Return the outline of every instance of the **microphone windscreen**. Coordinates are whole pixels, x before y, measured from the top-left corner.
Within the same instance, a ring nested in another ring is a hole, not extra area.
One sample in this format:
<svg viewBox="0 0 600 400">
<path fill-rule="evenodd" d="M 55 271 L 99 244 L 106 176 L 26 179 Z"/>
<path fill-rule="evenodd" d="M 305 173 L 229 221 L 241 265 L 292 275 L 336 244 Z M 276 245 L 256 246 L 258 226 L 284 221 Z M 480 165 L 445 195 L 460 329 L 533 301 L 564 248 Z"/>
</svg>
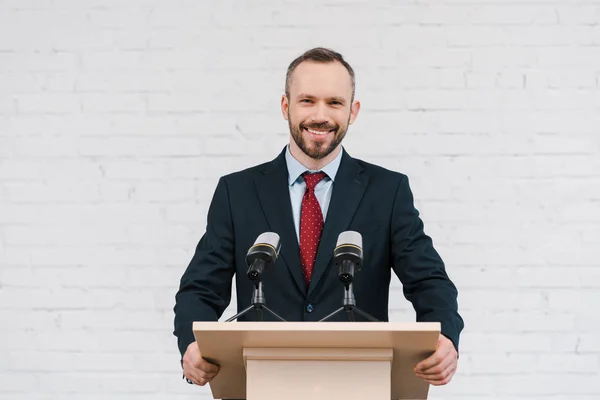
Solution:
<svg viewBox="0 0 600 400">
<path fill-rule="evenodd" d="M 339 234 L 338 239 L 336 246 L 337 247 L 345 245 L 350 245 L 362 248 L 362 237 L 360 233 L 355 231 L 345 231 Z"/>
<path fill-rule="evenodd" d="M 280 237 L 277 233 L 271 232 L 267 232 L 260 234 L 257 238 L 254 244 L 254 245 L 258 245 L 263 244 L 270 246 L 276 249 L 277 253 L 279 250 Z"/>
</svg>

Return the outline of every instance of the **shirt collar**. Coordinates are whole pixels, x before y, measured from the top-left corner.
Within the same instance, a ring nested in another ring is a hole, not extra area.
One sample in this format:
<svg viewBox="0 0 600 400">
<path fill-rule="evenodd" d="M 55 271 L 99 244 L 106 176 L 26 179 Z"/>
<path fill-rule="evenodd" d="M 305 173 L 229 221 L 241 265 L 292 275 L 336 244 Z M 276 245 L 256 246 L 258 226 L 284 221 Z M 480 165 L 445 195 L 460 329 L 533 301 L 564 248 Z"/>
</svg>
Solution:
<svg viewBox="0 0 600 400">
<path fill-rule="evenodd" d="M 294 184 L 303 173 L 307 171 L 311 172 L 319 172 L 315 170 L 309 169 L 293 157 L 291 153 L 288 145 L 286 149 L 285 157 L 287 165 L 289 175 L 288 176 L 288 182 L 290 186 Z M 343 149 L 342 148 L 335 159 L 318 171 L 326 173 L 327 177 L 333 181 L 334 181 L 341 162 Z"/>
</svg>

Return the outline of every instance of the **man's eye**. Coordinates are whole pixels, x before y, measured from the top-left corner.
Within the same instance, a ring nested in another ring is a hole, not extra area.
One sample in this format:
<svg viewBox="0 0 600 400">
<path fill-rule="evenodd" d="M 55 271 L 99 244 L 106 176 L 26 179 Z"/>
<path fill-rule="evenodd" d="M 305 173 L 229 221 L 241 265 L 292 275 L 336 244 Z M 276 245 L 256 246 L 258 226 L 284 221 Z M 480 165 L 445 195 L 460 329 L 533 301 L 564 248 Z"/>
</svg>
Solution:
<svg viewBox="0 0 600 400">
<path fill-rule="evenodd" d="M 301 102 L 308 103 L 309 103 L 312 101 L 308 99 L 302 99 Z"/>
</svg>

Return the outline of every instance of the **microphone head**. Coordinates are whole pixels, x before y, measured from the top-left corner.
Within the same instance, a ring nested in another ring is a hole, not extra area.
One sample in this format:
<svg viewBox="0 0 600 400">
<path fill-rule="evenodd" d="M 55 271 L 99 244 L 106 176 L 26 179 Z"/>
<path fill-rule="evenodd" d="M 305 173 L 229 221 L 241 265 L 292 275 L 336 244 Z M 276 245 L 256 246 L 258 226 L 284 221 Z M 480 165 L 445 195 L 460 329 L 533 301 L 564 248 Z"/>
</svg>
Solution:
<svg viewBox="0 0 600 400">
<path fill-rule="evenodd" d="M 262 260 L 269 264 L 275 263 L 281 247 L 280 236 L 276 233 L 270 232 L 266 232 L 259 235 L 255 241 L 254 245 L 249 248 L 246 258 L 249 265 L 256 260 Z"/>
<path fill-rule="evenodd" d="M 362 237 L 360 233 L 355 231 L 346 231 L 339 234 L 338 239 L 336 246 L 337 247 L 345 245 L 349 245 L 357 247 L 362 250 Z"/>
<path fill-rule="evenodd" d="M 281 246 L 280 237 L 277 233 L 271 232 L 266 232 L 259 235 L 256 240 L 253 247 L 263 245 L 272 247 L 275 252 L 275 256 L 278 256 Z"/>
<path fill-rule="evenodd" d="M 334 250 L 334 262 L 340 269 L 338 276 L 341 281 L 347 286 L 353 281 L 355 271 L 360 270 L 363 256 L 362 247 L 362 237 L 360 233 L 353 231 L 344 231 L 338 237 L 337 245 Z"/>
<path fill-rule="evenodd" d="M 339 265 L 345 261 L 352 261 L 358 269 L 362 261 L 363 254 L 362 245 L 362 238 L 361 234 L 355 231 L 344 231 L 338 237 L 337 245 L 334 250 L 334 257 L 335 263 Z"/>
</svg>

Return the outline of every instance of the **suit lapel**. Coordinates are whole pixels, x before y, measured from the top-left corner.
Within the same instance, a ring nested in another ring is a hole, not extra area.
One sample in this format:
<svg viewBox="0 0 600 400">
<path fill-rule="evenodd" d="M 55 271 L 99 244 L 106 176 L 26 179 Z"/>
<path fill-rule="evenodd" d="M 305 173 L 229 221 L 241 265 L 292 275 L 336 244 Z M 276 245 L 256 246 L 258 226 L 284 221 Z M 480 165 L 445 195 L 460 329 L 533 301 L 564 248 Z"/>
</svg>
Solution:
<svg viewBox="0 0 600 400">
<path fill-rule="evenodd" d="M 364 195 L 368 182 L 368 176 L 361 174 L 363 168 L 343 150 L 342 160 L 334 181 L 333 190 L 316 259 L 308 292 L 309 296 L 316 286 L 326 270 L 333 256 L 333 251 L 335 247 L 339 234 L 347 229 L 351 222 L 358 206 Z"/>
<path fill-rule="evenodd" d="M 289 190 L 287 165 L 285 159 L 285 148 L 284 151 L 273 161 L 265 165 L 260 176 L 255 179 L 255 183 L 259 200 L 270 230 L 280 235 L 281 245 L 280 255 L 302 293 L 306 293 L 306 285 L 302 276 L 302 272 L 300 264 L 299 249 L 296 232 L 294 226 Z"/>
</svg>

